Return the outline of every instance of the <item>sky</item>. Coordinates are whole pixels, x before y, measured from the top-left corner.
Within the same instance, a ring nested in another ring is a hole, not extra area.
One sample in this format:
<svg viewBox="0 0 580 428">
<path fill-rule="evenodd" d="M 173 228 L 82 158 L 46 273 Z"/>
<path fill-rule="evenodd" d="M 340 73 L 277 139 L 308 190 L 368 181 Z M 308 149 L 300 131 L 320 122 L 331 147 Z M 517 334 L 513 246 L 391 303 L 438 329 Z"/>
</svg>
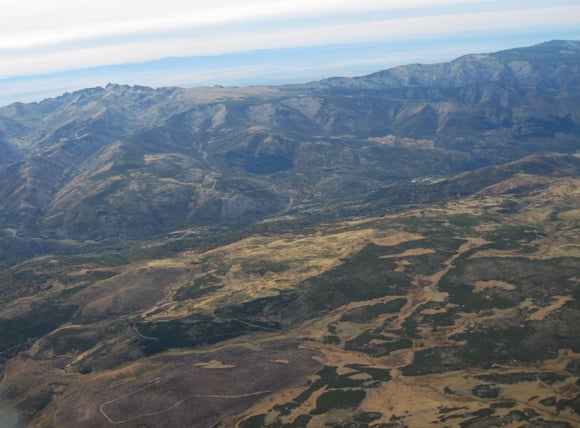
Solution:
<svg viewBox="0 0 580 428">
<path fill-rule="evenodd" d="M 155 86 L 238 85 L 291 83 L 338 75 L 344 76 L 368 73 L 393 66 L 413 62 L 431 63 L 450 60 L 462 54 L 493 51 L 556 39 L 580 39 L 580 2 L 576 0 L 321 0 L 210 0 L 20 0 L 3 5 L 0 29 L 0 105 L 18 100 L 29 101 L 88 86 L 102 86 L 109 82 Z"/>
</svg>

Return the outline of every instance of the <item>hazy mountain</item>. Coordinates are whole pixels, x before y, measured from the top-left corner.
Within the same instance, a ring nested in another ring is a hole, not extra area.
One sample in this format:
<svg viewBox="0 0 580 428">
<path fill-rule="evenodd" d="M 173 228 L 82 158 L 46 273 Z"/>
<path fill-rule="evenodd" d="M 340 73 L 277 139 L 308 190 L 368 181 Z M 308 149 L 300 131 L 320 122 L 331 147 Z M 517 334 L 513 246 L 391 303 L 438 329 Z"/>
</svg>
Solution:
<svg viewBox="0 0 580 428">
<path fill-rule="evenodd" d="M 357 198 L 398 181 L 420 176 L 452 174 L 541 152 L 574 152 L 579 146 L 580 43 L 576 42 L 552 42 L 488 55 L 470 55 L 445 64 L 404 66 L 358 78 L 337 78 L 305 85 L 240 89 L 156 89 L 112 85 L 82 91 L 32 104 L 15 104 L 0 110 L 3 159 L 0 180 L 3 224 L 21 234 L 76 239 L 132 238 L 207 224 L 242 222 L 291 213 L 307 204 Z"/>
</svg>

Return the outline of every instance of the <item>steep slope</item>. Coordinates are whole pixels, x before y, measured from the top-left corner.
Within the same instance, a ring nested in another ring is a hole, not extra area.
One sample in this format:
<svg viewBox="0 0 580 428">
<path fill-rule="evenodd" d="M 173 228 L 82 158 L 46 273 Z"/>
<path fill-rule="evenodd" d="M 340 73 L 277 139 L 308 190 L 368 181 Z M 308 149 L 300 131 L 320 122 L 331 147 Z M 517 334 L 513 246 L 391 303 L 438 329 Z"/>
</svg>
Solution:
<svg viewBox="0 0 580 428">
<path fill-rule="evenodd" d="M 137 86 L 132 87 L 109 84 L 106 88 L 93 88 L 32 104 L 17 103 L 0 110 L 0 120 L 5 124 L 0 147 L 10 156 L 1 160 L 7 167 L 0 169 L 0 192 L 4 202 L 2 223 L 18 229 L 25 235 L 42 233 L 42 228 L 39 222 L 58 191 L 79 173 L 77 167 L 104 149 L 135 133 L 162 123 L 169 117 L 198 103 L 218 98 L 239 97 L 242 92 L 217 88 L 203 88 L 188 90 L 177 88 L 167 88 L 155 89 Z"/>
<path fill-rule="evenodd" d="M 318 87 L 356 88 L 357 90 L 397 88 L 403 87 L 434 88 L 450 88 L 465 87 L 492 82 L 503 82 L 528 86 L 534 86 L 541 82 L 543 87 L 553 89 L 561 89 L 564 83 L 573 87 L 577 85 L 577 74 L 579 63 L 577 56 L 580 49 L 578 41 L 552 41 L 529 47 L 512 49 L 488 54 L 473 54 L 464 56 L 447 63 L 428 65 L 415 64 L 382 71 L 364 77 L 346 78 L 330 78 L 311 85 Z"/>
<path fill-rule="evenodd" d="M 4 229 L 17 230 L 20 235 L 73 239 L 129 239 L 211 224 L 245 224 L 276 215 L 291 215 L 306 210 L 333 215 L 329 205 L 358 205 L 370 194 L 397 182 L 430 175 L 444 176 L 485 166 L 505 163 L 538 152 L 576 152 L 580 130 L 580 42 L 553 42 L 494 54 L 466 56 L 446 64 L 405 66 L 354 79 L 331 79 L 310 84 L 265 88 L 230 89 L 212 88 L 193 90 L 110 86 L 87 90 L 31 105 L 16 104 L 0 110 L 0 118 L 7 124 L 2 147 L 17 149 L 0 169 L 1 223 Z"/>
</svg>

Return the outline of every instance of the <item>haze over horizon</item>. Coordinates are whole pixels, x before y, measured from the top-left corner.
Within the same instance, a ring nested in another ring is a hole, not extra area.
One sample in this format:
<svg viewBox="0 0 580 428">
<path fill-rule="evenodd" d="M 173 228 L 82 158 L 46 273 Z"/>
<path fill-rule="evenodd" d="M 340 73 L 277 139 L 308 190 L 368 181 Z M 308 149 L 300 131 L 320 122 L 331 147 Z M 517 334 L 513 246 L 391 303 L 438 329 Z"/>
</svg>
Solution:
<svg viewBox="0 0 580 428">
<path fill-rule="evenodd" d="M 580 39 L 580 5 L 570 0 L 545 1 L 449 0 L 417 0 L 402 2 L 367 0 L 358 2 L 317 0 L 285 2 L 257 0 L 241 5 L 230 0 L 215 1 L 210 4 L 194 4 L 180 0 L 168 0 L 161 5 L 156 2 L 113 1 L 89 2 L 24 0 L 7 6 L 3 12 L 6 24 L 0 29 L 0 106 L 17 101 L 35 101 L 86 87 L 103 86 L 110 82 L 154 86 L 246 85 L 294 83 L 338 75 L 347 76 L 366 74 L 394 66 L 416 62 L 429 63 L 447 61 L 464 54 L 494 51 L 556 39 Z"/>
</svg>

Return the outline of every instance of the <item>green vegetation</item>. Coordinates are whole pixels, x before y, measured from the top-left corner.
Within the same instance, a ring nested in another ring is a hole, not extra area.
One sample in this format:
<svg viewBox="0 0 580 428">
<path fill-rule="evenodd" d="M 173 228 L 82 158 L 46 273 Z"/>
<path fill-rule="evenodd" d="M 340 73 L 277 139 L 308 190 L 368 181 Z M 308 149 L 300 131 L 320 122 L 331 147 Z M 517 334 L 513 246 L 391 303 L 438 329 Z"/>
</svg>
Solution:
<svg viewBox="0 0 580 428">
<path fill-rule="evenodd" d="M 253 156 L 248 156 L 244 161 L 244 168 L 249 172 L 255 174 L 271 174 L 292 168 L 293 164 L 291 160 L 283 156 L 266 154 L 260 154 Z"/>
<path fill-rule="evenodd" d="M 562 382 L 569 378 L 570 377 L 564 374 L 552 372 L 540 372 L 538 375 L 539 380 L 549 385 L 551 385 L 557 383 Z"/>
<path fill-rule="evenodd" d="M 456 307 L 448 308 L 447 303 L 431 302 L 420 304 L 413 313 L 404 320 L 401 330 L 393 332 L 392 333 L 401 335 L 407 337 L 418 338 L 417 330 L 420 325 L 425 326 L 430 326 L 432 331 L 436 331 L 439 327 L 452 326 L 455 324 L 455 320 L 460 317 L 460 309 Z M 425 314 L 424 312 L 429 309 L 441 311 L 440 312 Z"/>
<path fill-rule="evenodd" d="M 35 393 L 27 398 L 24 402 L 19 403 L 17 407 L 20 413 L 20 418 L 19 422 L 21 422 L 23 426 L 28 424 L 32 420 L 36 414 L 40 413 L 52 400 L 53 395 L 54 395 L 52 390 L 46 389 Z"/>
<path fill-rule="evenodd" d="M 580 415 L 580 394 L 577 394 L 574 398 L 570 399 L 562 399 L 557 402 L 556 407 L 557 411 L 560 412 L 567 408 L 568 408 L 572 411 L 577 415 Z"/>
<path fill-rule="evenodd" d="M 224 318 L 229 318 L 252 319 L 270 316 L 277 316 L 282 309 L 298 298 L 299 294 L 292 291 L 281 291 L 278 295 L 274 296 L 255 299 L 238 305 L 220 308 L 215 311 L 216 316 Z"/>
<path fill-rule="evenodd" d="M 575 376 L 580 376 L 580 360 L 576 359 L 569 362 L 566 366 L 566 371 L 571 374 Z"/>
<path fill-rule="evenodd" d="M 555 396 L 549 396 L 551 397 L 547 397 L 539 401 L 540 404 L 547 407 L 551 407 L 556 405 L 558 400 L 557 400 Z"/>
<path fill-rule="evenodd" d="M 76 311 L 78 307 L 70 306 L 59 306 L 51 304 L 44 304 L 16 318 L 0 320 L 0 352 L 16 346 L 20 346 L 31 340 L 38 338 L 52 331 L 68 321 Z"/>
<path fill-rule="evenodd" d="M 472 228 L 480 223 L 484 220 L 480 216 L 476 216 L 465 214 L 455 214 L 447 217 L 447 221 L 454 226 L 465 228 Z"/>
<path fill-rule="evenodd" d="M 450 293 L 450 301 L 453 303 L 461 306 L 463 310 L 470 312 L 476 312 L 496 307 L 507 306 L 511 306 L 508 302 L 504 303 L 502 300 L 495 302 L 491 301 L 481 294 L 474 292 L 474 287 L 465 283 L 461 284 L 455 284 L 451 285 L 447 278 L 444 277 L 439 283 L 439 290 Z"/>
<path fill-rule="evenodd" d="M 83 352 L 91 348 L 97 344 L 98 340 L 92 333 L 81 328 L 63 328 L 48 336 L 47 337 L 49 346 L 53 348 L 55 353 L 58 355 L 74 352 L 78 353 Z"/>
<path fill-rule="evenodd" d="M 265 423 L 265 419 L 267 415 L 263 414 L 259 414 L 261 415 L 255 415 L 245 419 L 239 423 L 240 428 L 262 428 L 266 426 Z"/>
<path fill-rule="evenodd" d="M 349 302 L 356 301 L 362 301 L 390 295 L 403 295 L 412 287 L 409 276 L 403 273 L 395 271 L 396 266 L 392 260 L 380 259 L 380 256 L 386 253 L 385 247 L 369 244 L 364 248 L 341 265 L 305 282 L 309 288 L 300 300 L 300 308 L 290 306 L 293 313 L 299 312 L 304 316 L 311 316 L 317 313 L 326 312 Z"/>
<path fill-rule="evenodd" d="M 346 322 L 363 323 L 367 323 L 372 321 L 381 315 L 386 314 L 399 312 L 401 309 L 407 302 L 407 298 L 398 298 L 385 303 L 380 303 L 353 309 L 343 314 L 340 321 Z"/>
<path fill-rule="evenodd" d="M 391 380 L 390 371 L 389 369 L 386 369 L 368 366 L 360 364 L 347 364 L 346 367 L 354 369 L 362 373 L 365 373 L 371 376 L 374 380 L 383 381 L 387 381 Z"/>
<path fill-rule="evenodd" d="M 505 226 L 483 234 L 483 238 L 491 242 L 490 247 L 495 249 L 502 250 L 520 251 L 524 253 L 534 252 L 537 248 L 537 247 L 530 243 L 542 237 L 544 235 L 538 230 L 523 226 L 513 226 L 505 227 Z"/>
<path fill-rule="evenodd" d="M 309 425 L 308 424 L 312 418 L 312 416 L 307 414 L 304 414 L 297 416 L 289 428 L 295 427 L 298 428 L 305 428 Z"/>
<path fill-rule="evenodd" d="M 556 258 L 545 260 L 530 260 L 522 257 L 502 258 L 482 258 L 458 260 L 454 269 L 450 270 L 439 282 L 439 289 L 450 293 L 451 302 L 460 305 L 464 311 L 478 311 L 493 308 L 509 308 L 522 301 L 522 292 L 526 294 L 537 293 L 546 296 L 572 293 L 577 288 L 572 282 L 563 278 L 570 278 L 574 276 L 574 269 L 567 258 Z M 517 291 L 503 290 L 499 293 L 491 290 L 475 293 L 473 285 L 476 281 L 491 281 L 489 280 L 503 281 L 517 286 Z"/>
<path fill-rule="evenodd" d="M 66 300 L 75 294 L 90 286 L 92 284 L 87 283 L 86 284 L 82 284 L 77 286 L 71 287 L 68 288 L 60 292 L 49 300 L 54 303 L 62 303 L 66 302 Z"/>
<path fill-rule="evenodd" d="M 151 339 L 141 339 L 141 349 L 147 355 L 155 354 L 171 348 L 182 348 L 193 347 L 205 344 L 212 344 L 243 335 L 251 331 L 256 330 L 256 328 L 237 320 L 217 321 L 210 317 L 203 317 L 199 320 L 174 320 L 158 322 L 149 322 L 137 323 L 136 326 L 142 335 Z"/>
<path fill-rule="evenodd" d="M 499 402 L 495 402 L 490 404 L 490 407 L 493 409 L 506 409 L 515 407 L 517 404 L 517 402 L 513 401 L 503 401 Z"/>
<path fill-rule="evenodd" d="M 453 326 L 457 318 L 459 318 L 458 311 L 455 307 L 451 309 L 448 309 L 443 312 L 427 315 L 423 314 L 422 316 L 423 322 L 432 325 L 433 330 L 437 330 L 437 327 L 444 326 Z"/>
<path fill-rule="evenodd" d="M 192 299 L 198 299 L 209 295 L 222 288 L 221 286 L 208 286 L 203 288 L 199 288 L 196 284 L 191 286 L 185 286 L 180 288 L 176 293 L 174 297 L 175 301 L 180 301 Z"/>
<path fill-rule="evenodd" d="M 538 377 L 536 372 L 516 372 L 514 373 L 495 373 L 484 375 L 479 375 L 475 377 L 478 379 L 484 381 L 493 383 L 506 384 L 516 384 L 522 382 L 530 382 L 537 381 Z"/>
<path fill-rule="evenodd" d="M 499 397 L 500 389 L 494 386 L 486 384 L 480 384 L 472 387 L 472 394 L 477 397 L 486 399 L 495 398 Z"/>
<path fill-rule="evenodd" d="M 286 263 L 282 262 L 278 262 L 266 260 L 244 259 L 241 263 L 241 267 L 244 272 L 251 274 L 257 274 L 263 276 L 269 272 L 278 273 L 283 272 L 289 269 L 291 267 Z"/>
<path fill-rule="evenodd" d="M 365 332 L 353 339 L 345 343 L 345 350 L 351 350 L 365 353 L 373 357 L 378 357 L 387 355 L 392 352 L 401 349 L 411 348 L 413 343 L 410 339 L 393 337 L 389 336 L 384 336 L 377 332 L 372 330 L 366 330 Z"/>
<path fill-rule="evenodd" d="M 504 329 L 497 329 L 485 332 L 473 332 L 460 334 L 453 337 L 456 340 L 467 341 L 467 347 L 461 351 L 461 355 L 465 360 L 473 364 L 483 364 L 487 366 L 493 362 L 504 362 L 516 360 L 526 362 L 532 362 L 542 358 L 541 350 L 536 350 L 526 345 L 526 338 L 530 336 L 534 331 L 528 327 L 512 327 Z"/>
<path fill-rule="evenodd" d="M 333 390 L 327 391 L 318 397 L 316 405 L 316 409 L 312 411 L 313 415 L 323 414 L 334 409 L 357 408 L 364 399 L 366 395 L 365 391 L 361 390 L 356 390 L 349 389 L 345 390 Z"/>
<path fill-rule="evenodd" d="M 213 275 L 209 274 L 197 279 L 192 284 L 181 287 L 176 293 L 174 297 L 175 301 L 180 301 L 204 297 L 220 289 L 221 280 Z"/>
<path fill-rule="evenodd" d="M 415 351 L 413 361 L 410 365 L 403 367 L 401 371 L 404 376 L 418 376 L 426 374 L 444 372 L 449 370 L 460 369 L 464 368 L 467 365 L 459 361 L 455 356 L 457 352 L 457 348 L 431 348 L 433 349 L 419 350 Z"/>
<path fill-rule="evenodd" d="M 417 327 L 419 326 L 419 322 L 411 317 L 407 317 L 403 323 L 402 325 L 405 336 L 410 337 L 417 337 Z"/>
<path fill-rule="evenodd" d="M 348 375 L 343 375 L 341 376 L 337 375 L 337 367 L 326 366 L 317 373 L 318 379 L 311 383 L 308 388 L 296 397 L 294 399 L 295 402 L 304 403 L 314 392 L 326 387 L 327 388 L 332 388 L 336 389 L 341 388 L 348 388 L 359 387 L 364 381 L 350 379 Z"/>
<path fill-rule="evenodd" d="M 354 416 L 354 421 L 363 424 L 368 424 L 382 417 L 382 413 L 376 412 L 362 412 Z"/>
<path fill-rule="evenodd" d="M 337 345 L 341 343 L 341 339 L 338 336 L 334 335 L 325 335 L 323 338 L 323 343 L 331 345 Z"/>
<path fill-rule="evenodd" d="M 513 410 L 506 414 L 501 416 L 495 414 L 496 407 L 492 405 L 488 408 L 484 408 L 464 416 L 475 416 L 461 422 L 459 425 L 460 428 L 475 428 L 509 426 L 510 424 L 519 423 L 525 421 L 530 421 L 525 427 L 544 428 L 552 427 L 557 428 L 570 428 L 570 424 L 553 421 L 546 421 L 536 418 L 540 415 L 532 409 L 528 408 L 522 410 Z"/>
<path fill-rule="evenodd" d="M 293 401 L 280 405 L 274 405 L 272 409 L 278 412 L 280 415 L 285 416 L 289 415 L 293 409 L 300 407 L 300 404 L 294 401 Z"/>
</svg>

